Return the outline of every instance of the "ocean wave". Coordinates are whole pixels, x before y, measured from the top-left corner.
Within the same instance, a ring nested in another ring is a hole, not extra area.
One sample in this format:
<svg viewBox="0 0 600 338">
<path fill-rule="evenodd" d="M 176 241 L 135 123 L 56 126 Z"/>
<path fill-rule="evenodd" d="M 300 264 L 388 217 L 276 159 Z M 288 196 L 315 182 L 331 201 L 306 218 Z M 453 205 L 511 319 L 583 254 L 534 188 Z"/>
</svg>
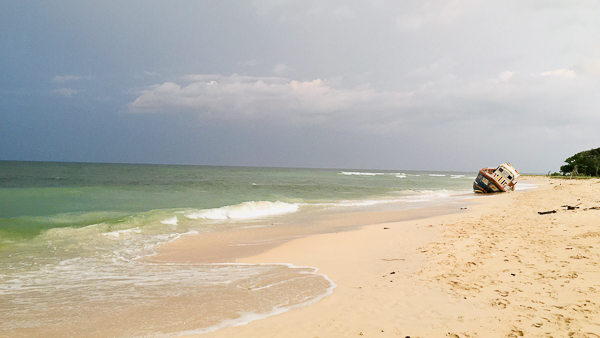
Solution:
<svg viewBox="0 0 600 338">
<path fill-rule="evenodd" d="M 341 172 L 338 174 L 349 176 L 381 176 L 385 175 L 390 176 L 394 176 L 398 178 L 403 178 L 407 177 L 407 174 L 403 173 L 390 173 L 370 172 Z"/>
<path fill-rule="evenodd" d="M 350 176 L 354 175 L 355 176 L 372 176 L 385 175 L 385 173 L 380 173 L 362 172 L 342 172 L 339 174 Z"/>
<path fill-rule="evenodd" d="M 160 223 L 167 225 L 178 225 L 178 220 L 176 216 L 173 217 L 165 220 L 160 221 Z"/>
<path fill-rule="evenodd" d="M 127 235 L 138 234 L 142 233 L 142 231 L 139 227 L 135 227 L 137 228 L 124 229 L 107 232 L 101 233 L 101 234 L 105 236 L 120 237 L 123 235 Z"/>
<path fill-rule="evenodd" d="M 219 207 L 220 208 L 205 209 L 192 212 L 183 213 L 185 217 L 191 219 L 204 219 L 215 220 L 238 219 L 246 219 L 284 214 L 289 213 L 297 212 L 299 208 L 299 204 L 293 203 L 262 201 L 253 201 L 249 202 L 245 202 L 235 205 Z"/>
</svg>

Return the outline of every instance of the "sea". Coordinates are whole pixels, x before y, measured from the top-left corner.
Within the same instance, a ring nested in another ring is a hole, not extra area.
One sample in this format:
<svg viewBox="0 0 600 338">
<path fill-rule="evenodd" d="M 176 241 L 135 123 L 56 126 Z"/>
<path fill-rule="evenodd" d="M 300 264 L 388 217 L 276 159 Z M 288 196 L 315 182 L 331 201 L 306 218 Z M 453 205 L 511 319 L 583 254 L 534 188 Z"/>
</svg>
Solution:
<svg viewBox="0 0 600 338">
<path fill-rule="evenodd" d="M 472 185 L 476 172 L 444 172 L 388 170 L 313 169 L 127 164 L 32 162 L 0 161 L 0 337 L 174 337 L 209 332 L 267 317 L 312 304 L 331 294 L 336 286 L 334 281 L 314 267 L 295 266 L 286 261 L 279 264 L 242 264 L 231 262 L 187 263 L 152 260 L 162 245 L 184 237 L 243 230 L 291 226 L 300 227 L 315 219 L 366 212 L 402 211 L 447 204 L 474 197 Z"/>
</svg>

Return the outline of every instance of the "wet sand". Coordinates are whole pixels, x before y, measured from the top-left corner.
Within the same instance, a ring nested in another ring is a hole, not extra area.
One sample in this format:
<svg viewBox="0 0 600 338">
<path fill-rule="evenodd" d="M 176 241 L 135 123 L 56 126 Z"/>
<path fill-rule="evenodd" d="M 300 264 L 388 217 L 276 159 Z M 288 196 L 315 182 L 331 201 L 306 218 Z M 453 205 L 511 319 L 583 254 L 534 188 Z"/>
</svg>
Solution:
<svg viewBox="0 0 600 338">
<path fill-rule="evenodd" d="M 600 180 L 551 180 L 544 178 L 526 178 L 520 180 L 538 183 L 539 189 L 497 195 L 477 200 L 478 204 L 454 214 L 397 222 L 381 222 L 363 227 L 358 230 L 315 235 L 288 241 L 259 254 L 237 260 L 246 263 L 291 263 L 295 265 L 316 267 L 338 285 L 333 293 L 315 304 L 240 326 L 223 329 L 199 336 L 214 337 L 436 337 L 600 337 L 600 209 Z M 541 216 L 538 211 L 557 211 Z M 579 207 L 569 211 L 566 205 Z"/>
<path fill-rule="evenodd" d="M 299 218 L 295 215 L 281 217 L 278 224 L 268 227 L 253 227 L 246 229 L 231 231 L 206 233 L 181 237 L 177 240 L 163 244 L 158 254 L 149 259 L 154 262 L 202 263 L 226 263 L 241 262 L 244 258 L 257 255 L 293 240 L 319 234 L 347 232 L 355 230 L 368 225 L 411 220 L 460 212 L 464 212 L 460 208 L 473 204 L 466 200 L 458 200 L 448 202 L 442 205 L 411 209 L 403 209 L 388 211 L 321 214 L 321 216 L 301 217 Z"/>
</svg>

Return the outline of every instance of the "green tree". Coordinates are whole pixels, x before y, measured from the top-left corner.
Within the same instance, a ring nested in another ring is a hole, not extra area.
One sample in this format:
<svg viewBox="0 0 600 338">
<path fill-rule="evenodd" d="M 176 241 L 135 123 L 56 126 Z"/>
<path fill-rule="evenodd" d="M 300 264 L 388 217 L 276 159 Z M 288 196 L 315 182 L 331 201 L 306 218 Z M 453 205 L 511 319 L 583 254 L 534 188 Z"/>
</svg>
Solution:
<svg viewBox="0 0 600 338">
<path fill-rule="evenodd" d="M 571 174 L 577 166 L 577 173 L 579 174 L 591 176 L 598 176 L 600 171 L 600 148 L 595 148 L 597 149 L 593 149 L 580 152 L 566 159 L 565 162 L 568 164 L 562 165 L 560 169 L 561 173 L 566 174 Z"/>
</svg>

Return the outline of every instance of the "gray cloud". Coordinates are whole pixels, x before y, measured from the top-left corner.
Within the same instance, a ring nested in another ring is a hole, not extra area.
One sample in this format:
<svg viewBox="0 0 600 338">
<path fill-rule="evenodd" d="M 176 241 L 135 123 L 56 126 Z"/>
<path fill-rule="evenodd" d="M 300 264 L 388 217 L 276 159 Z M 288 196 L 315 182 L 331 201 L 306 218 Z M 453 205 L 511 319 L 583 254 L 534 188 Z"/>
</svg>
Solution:
<svg viewBox="0 0 600 338">
<path fill-rule="evenodd" d="M 99 111 L 74 129 L 85 136 L 97 130 L 98 121 L 103 121 L 108 131 L 99 135 L 168 134 L 164 149 L 151 158 L 177 158 L 166 144 L 184 144 L 187 150 L 211 143 L 203 158 L 193 161 L 180 154 L 180 163 L 220 163 L 265 165 L 358 166 L 407 168 L 470 169 L 508 160 L 525 172 L 557 170 L 563 159 L 580 150 L 598 147 L 600 124 L 596 98 L 600 89 L 600 0 L 514 1 L 433 0 L 424 2 L 384 0 L 333 0 L 177 1 L 94 1 L 82 2 L 61 0 L 47 4 L 8 4 L 0 14 L 0 57 L 3 61 L 2 91 L 7 107 L 35 107 L 43 117 L 50 101 L 55 105 L 56 117 L 38 126 L 38 132 L 17 131 L 6 144 L 26 144 L 20 140 L 34 134 L 59 139 L 58 132 L 75 123 L 56 123 L 77 107 Z M 98 135 L 98 140 L 84 139 L 92 159 L 96 148 L 108 143 Z M 47 145 L 49 154 L 58 152 L 51 142 L 30 145 L 34 157 Z M 40 119 L 22 120 L 21 108 L 14 108 L 16 125 L 30 126 Z M 49 92 L 72 100 L 47 100 Z M 240 144 L 257 151 L 241 155 Z M 146 146 L 131 140 L 131 150 Z M 110 141 L 124 141 L 129 136 L 115 136 Z M 310 138 L 312 146 L 304 147 L 303 137 Z M 188 137 L 182 138 L 180 128 L 188 128 Z M 153 127 L 140 127 L 143 120 Z M 83 88 L 86 95 L 77 95 Z"/>
<path fill-rule="evenodd" d="M 367 86 L 349 88 L 337 87 L 322 80 L 302 81 L 273 77 L 263 77 L 204 75 L 189 75 L 181 78 L 191 82 L 184 85 L 168 82 L 155 85 L 146 90 L 129 105 L 130 110 L 137 113 L 191 111 L 198 113 L 203 118 L 227 120 L 246 119 L 267 119 L 281 123 L 292 121 L 296 123 L 329 123 L 335 126 L 345 126 L 354 129 L 376 129 L 379 124 L 382 131 L 391 131 L 424 123 L 428 125 L 445 125 L 448 121 L 483 120 L 501 125 L 517 127 L 569 123 L 575 124 L 584 119 L 588 123 L 597 121 L 595 107 L 582 105 L 577 112 L 566 112 L 561 109 L 570 104 L 570 98 L 577 95 L 590 95 L 599 88 L 598 79 L 577 75 L 573 70 L 557 69 L 535 74 L 522 74 L 511 71 L 503 71 L 493 78 L 477 78 L 465 79 L 452 74 L 446 74 L 436 79 L 418 84 L 409 91 L 382 90 Z"/>
<path fill-rule="evenodd" d="M 183 78 L 194 81 L 184 86 L 171 82 L 156 85 L 145 91 L 133 102 L 128 105 L 132 112 L 195 111 L 205 118 L 226 120 L 247 119 L 268 119 L 285 124 L 292 122 L 301 124 L 324 123 L 343 118 L 360 116 L 364 110 L 371 110 L 379 114 L 396 109 L 406 104 L 410 93 L 392 92 L 380 92 L 370 89 L 343 89 L 331 87 L 323 80 L 301 81 L 270 77 L 247 77 L 235 75 L 229 77 L 212 75 L 190 75 Z"/>
</svg>

